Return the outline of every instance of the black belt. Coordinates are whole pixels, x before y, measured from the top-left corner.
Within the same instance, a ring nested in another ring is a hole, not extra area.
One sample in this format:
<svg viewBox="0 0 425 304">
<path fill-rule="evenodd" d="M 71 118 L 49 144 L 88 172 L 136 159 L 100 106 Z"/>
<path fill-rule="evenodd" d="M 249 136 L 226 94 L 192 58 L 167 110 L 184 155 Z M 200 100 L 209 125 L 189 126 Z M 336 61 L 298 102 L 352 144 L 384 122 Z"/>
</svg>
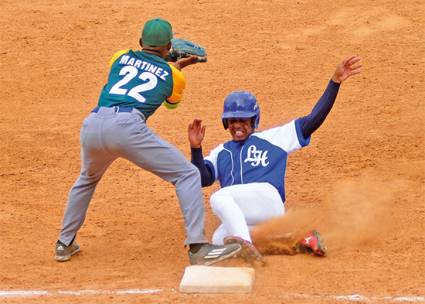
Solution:
<svg viewBox="0 0 425 304">
<path fill-rule="evenodd" d="M 115 112 L 132 112 L 134 108 L 132 107 L 118 106 L 113 107 L 115 110 Z M 96 113 L 99 111 L 100 107 L 98 106 L 94 108 L 91 112 Z"/>
</svg>

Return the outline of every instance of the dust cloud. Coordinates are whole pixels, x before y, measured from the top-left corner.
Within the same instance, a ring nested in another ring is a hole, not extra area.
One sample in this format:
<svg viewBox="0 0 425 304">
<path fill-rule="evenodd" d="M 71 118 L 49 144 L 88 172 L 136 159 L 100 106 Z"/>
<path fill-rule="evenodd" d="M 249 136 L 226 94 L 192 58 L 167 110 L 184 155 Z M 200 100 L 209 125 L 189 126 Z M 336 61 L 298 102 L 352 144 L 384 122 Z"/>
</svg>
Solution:
<svg viewBox="0 0 425 304">
<path fill-rule="evenodd" d="M 372 171 L 366 171 L 359 177 L 338 182 L 331 193 L 321 205 L 313 208 L 305 208 L 297 207 L 289 210 L 285 216 L 274 219 L 257 227 L 252 231 L 253 241 L 264 253 L 291 254 L 287 249 L 304 236 L 310 229 L 315 229 L 320 232 L 328 248 L 333 251 L 343 248 L 354 248 L 364 245 L 373 245 L 383 241 L 387 232 L 394 228 L 392 219 L 394 215 L 393 208 L 397 202 L 397 196 L 406 186 L 402 180 L 388 180 L 388 176 L 385 180 L 377 173 Z"/>
</svg>

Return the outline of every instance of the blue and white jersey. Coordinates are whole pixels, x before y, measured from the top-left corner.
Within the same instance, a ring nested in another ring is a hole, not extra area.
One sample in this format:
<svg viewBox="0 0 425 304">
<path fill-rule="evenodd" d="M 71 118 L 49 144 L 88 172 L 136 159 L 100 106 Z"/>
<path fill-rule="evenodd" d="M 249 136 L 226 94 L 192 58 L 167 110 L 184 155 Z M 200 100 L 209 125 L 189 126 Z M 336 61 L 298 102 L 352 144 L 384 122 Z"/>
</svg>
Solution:
<svg viewBox="0 0 425 304">
<path fill-rule="evenodd" d="M 301 131 L 300 120 L 296 119 L 282 126 L 251 134 L 244 142 L 229 141 L 220 145 L 211 151 L 209 155 L 204 159 L 206 166 L 208 166 L 213 176 L 213 180 L 219 180 L 221 187 L 258 182 L 267 182 L 273 185 L 279 192 L 284 203 L 285 199 L 284 179 L 285 175 L 287 158 L 288 154 L 310 144 L 310 138 L 304 138 Z"/>
</svg>

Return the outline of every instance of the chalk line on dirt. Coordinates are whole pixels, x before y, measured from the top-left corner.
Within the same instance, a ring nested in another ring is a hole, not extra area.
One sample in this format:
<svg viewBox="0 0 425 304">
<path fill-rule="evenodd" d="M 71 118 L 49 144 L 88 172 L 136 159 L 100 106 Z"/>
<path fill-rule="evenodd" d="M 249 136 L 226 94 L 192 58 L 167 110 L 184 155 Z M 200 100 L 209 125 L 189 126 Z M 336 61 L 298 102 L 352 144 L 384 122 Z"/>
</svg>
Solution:
<svg viewBox="0 0 425 304">
<path fill-rule="evenodd" d="M 102 290 L 86 289 L 81 290 L 0 290 L 0 298 L 9 297 L 27 297 L 50 296 L 87 296 L 110 295 L 136 295 L 153 294 L 157 294 L 161 292 L 161 289 L 132 289 L 110 290 Z"/>
<path fill-rule="evenodd" d="M 119 295 L 146 295 L 159 294 L 163 292 L 163 289 L 129 289 L 107 290 L 83 289 L 81 290 L 0 290 L 0 298 L 11 298 L 34 297 L 38 297 L 45 296 L 49 297 L 68 296 L 73 296 L 77 297 L 82 296 Z M 349 295 L 304 294 L 300 293 L 288 293 L 281 295 L 282 298 L 291 299 L 297 298 L 300 299 L 320 299 L 357 302 L 361 301 L 366 302 L 371 301 L 390 302 L 401 303 L 405 302 L 414 303 L 425 303 L 425 296 L 366 296 L 357 294 Z M 165 290 L 175 292 L 175 289 Z"/>
<path fill-rule="evenodd" d="M 283 296 L 286 299 L 304 299 L 309 300 L 307 299 L 326 300 L 330 300 L 354 302 L 375 302 L 380 301 L 378 302 L 401 303 L 405 302 L 414 303 L 425 303 L 425 296 L 366 296 L 358 294 L 346 295 L 339 295 L 313 294 L 288 293 Z"/>
</svg>

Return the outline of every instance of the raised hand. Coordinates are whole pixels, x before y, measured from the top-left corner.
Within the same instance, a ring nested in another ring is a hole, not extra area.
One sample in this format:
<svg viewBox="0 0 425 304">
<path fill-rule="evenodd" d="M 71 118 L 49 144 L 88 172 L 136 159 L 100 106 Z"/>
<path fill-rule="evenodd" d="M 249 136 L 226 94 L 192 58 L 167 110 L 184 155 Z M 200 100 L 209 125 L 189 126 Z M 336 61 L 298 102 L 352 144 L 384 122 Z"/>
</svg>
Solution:
<svg viewBox="0 0 425 304">
<path fill-rule="evenodd" d="M 332 75 L 332 79 L 334 82 L 341 83 L 353 75 L 359 74 L 361 71 L 362 66 L 361 63 L 361 58 L 357 56 L 353 56 L 344 60 L 340 63 L 337 66 L 333 76 Z"/>
<path fill-rule="evenodd" d="M 188 129 L 188 137 L 190 144 L 191 148 L 200 148 L 205 135 L 205 131 L 206 127 L 202 125 L 202 120 L 196 119 L 194 119 L 193 123 L 189 124 Z"/>
</svg>

